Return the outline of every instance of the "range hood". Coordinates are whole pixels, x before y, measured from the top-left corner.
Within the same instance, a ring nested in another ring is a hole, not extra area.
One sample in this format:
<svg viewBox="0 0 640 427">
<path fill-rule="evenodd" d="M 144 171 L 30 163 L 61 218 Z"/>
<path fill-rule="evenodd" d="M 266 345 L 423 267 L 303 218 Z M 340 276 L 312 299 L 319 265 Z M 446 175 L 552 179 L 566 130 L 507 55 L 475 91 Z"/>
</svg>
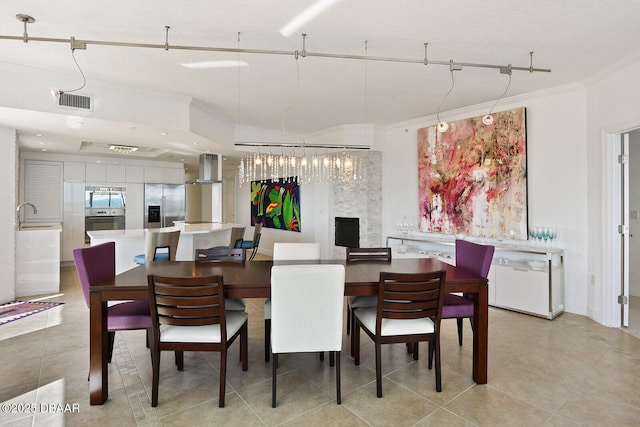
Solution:
<svg viewBox="0 0 640 427">
<path fill-rule="evenodd" d="M 186 184 L 191 184 L 218 183 L 222 181 L 222 157 L 217 154 L 204 153 L 199 156 L 199 178 L 196 180 L 187 181 Z"/>
</svg>

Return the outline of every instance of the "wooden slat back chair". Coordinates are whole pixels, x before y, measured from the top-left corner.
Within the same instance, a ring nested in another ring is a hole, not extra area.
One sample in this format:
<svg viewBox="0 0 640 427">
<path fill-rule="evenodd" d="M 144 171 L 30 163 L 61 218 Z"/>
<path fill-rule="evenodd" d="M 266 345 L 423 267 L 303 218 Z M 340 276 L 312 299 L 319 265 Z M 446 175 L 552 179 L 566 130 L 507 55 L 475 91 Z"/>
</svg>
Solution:
<svg viewBox="0 0 640 427">
<path fill-rule="evenodd" d="M 220 248 L 200 249 L 196 249 L 195 254 L 195 259 L 197 263 L 244 263 L 246 260 L 246 250 L 242 248 L 234 248 L 222 247 Z M 243 311 L 247 308 L 244 299 L 240 298 L 225 298 L 225 309 L 229 311 Z"/>
<path fill-rule="evenodd" d="M 392 257 L 391 252 L 391 248 L 387 247 L 371 248 L 355 248 L 347 247 L 346 254 L 347 262 L 370 261 L 391 262 Z M 377 295 L 369 296 L 352 296 L 347 298 L 347 335 L 351 335 L 351 348 L 350 350 L 352 357 L 354 353 L 354 340 L 350 330 L 353 329 L 355 320 L 353 316 L 353 311 L 359 308 L 366 307 L 375 307 L 377 303 Z"/>
<path fill-rule="evenodd" d="M 257 252 L 260 241 L 261 235 L 262 223 L 256 223 L 254 227 L 254 232 L 252 240 L 243 240 L 242 247 L 246 249 L 252 249 L 251 254 L 248 259 L 253 260 Z"/>
<path fill-rule="evenodd" d="M 220 352 L 219 407 L 224 407 L 225 393 L 227 350 L 237 337 L 240 336 L 240 356 L 243 371 L 247 371 L 247 313 L 237 311 L 225 312 L 223 279 L 222 275 L 202 277 L 164 277 L 148 275 L 153 335 L 152 352 L 153 375 L 152 382 L 152 406 L 157 407 L 160 366 L 160 355 L 163 350 L 175 351 L 178 370 L 183 370 L 184 366 L 183 351 L 209 351 Z"/>
<path fill-rule="evenodd" d="M 367 307 L 359 309 L 354 312 L 356 320 L 353 332 L 355 336 L 355 364 L 360 365 L 360 327 L 375 343 L 377 397 L 382 397 L 382 388 L 381 345 L 392 343 L 416 343 L 413 356 L 417 361 L 418 353 L 418 342 L 427 341 L 433 345 L 435 355 L 436 375 L 436 391 L 441 392 L 440 333 L 440 325 L 444 295 L 445 272 L 441 270 L 428 273 L 396 273 L 382 272 L 380 275 L 377 307 Z"/>
</svg>

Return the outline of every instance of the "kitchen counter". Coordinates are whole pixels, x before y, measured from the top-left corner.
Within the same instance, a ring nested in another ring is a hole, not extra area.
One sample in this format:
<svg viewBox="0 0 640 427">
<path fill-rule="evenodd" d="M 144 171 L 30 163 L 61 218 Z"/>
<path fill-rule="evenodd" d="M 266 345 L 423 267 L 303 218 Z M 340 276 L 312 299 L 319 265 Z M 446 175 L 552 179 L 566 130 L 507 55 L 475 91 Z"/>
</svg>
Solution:
<svg viewBox="0 0 640 427">
<path fill-rule="evenodd" d="M 16 297 L 21 297 L 46 294 L 53 294 L 59 292 L 60 284 L 60 241 L 62 228 L 60 223 L 23 223 L 20 228 L 16 228 L 16 280 L 15 291 Z"/>
<path fill-rule="evenodd" d="M 175 260 L 184 261 L 194 260 L 195 256 L 195 249 L 217 246 L 229 245 L 231 227 L 243 226 L 238 224 L 226 223 L 187 223 L 183 221 L 175 221 L 173 227 L 151 229 L 155 231 L 169 231 L 180 230 L 181 233 Z M 133 262 L 133 257 L 144 252 L 145 242 L 145 229 L 131 229 L 127 230 L 103 230 L 87 232 L 91 240 L 91 246 L 111 241 L 116 242 L 116 275 L 128 270 L 138 265 Z"/>
</svg>

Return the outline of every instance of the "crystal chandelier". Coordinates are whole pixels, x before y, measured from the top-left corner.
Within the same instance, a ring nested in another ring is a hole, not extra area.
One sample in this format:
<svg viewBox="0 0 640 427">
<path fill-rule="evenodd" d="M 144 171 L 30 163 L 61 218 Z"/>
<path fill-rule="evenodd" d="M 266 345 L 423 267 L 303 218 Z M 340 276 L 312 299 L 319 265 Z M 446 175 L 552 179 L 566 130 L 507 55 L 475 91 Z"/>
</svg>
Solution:
<svg viewBox="0 0 640 427">
<path fill-rule="evenodd" d="M 367 175 L 368 146 L 342 146 L 275 144 L 262 143 L 258 144 L 244 143 L 236 143 L 236 146 L 248 146 L 269 147 L 269 153 L 255 152 L 249 153 L 242 157 L 238 168 L 239 185 L 253 181 L 276 180 L 282 178 L 295 180 L 299 183 L 344 183 L 365 180 Z M 303 152 L 297 155 L 294 150 L 299 147 L 303 147 Z M 273 154 L 273 148 L 280 148 L 280 154 Z M 289 150 L 286 154 L 285 149 Z"/>
</svg>

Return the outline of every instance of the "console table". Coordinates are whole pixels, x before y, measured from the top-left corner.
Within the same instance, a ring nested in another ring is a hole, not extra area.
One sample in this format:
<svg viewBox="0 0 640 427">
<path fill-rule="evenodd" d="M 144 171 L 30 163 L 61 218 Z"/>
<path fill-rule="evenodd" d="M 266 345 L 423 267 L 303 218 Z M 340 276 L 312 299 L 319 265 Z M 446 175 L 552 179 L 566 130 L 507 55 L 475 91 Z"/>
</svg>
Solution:
<svg viewBox="0 0 640 427">
<path fill-rule="evenodd" d="M 551 320 L 564 311 L 563 272 L 563 250 L 515 241 L 489 242 L 475 241 L 481 244 L 489 244 L 495 246 L 493 261 L 488 277 L 489 289 L 489 305 L 546 318 Z M 393 257 L 431 257 L 455 265 L 455 237 L 433 237 L 411 234 L 389 235 L 386 240 L 387 246 L 392 247 Z"/>
</svg>

